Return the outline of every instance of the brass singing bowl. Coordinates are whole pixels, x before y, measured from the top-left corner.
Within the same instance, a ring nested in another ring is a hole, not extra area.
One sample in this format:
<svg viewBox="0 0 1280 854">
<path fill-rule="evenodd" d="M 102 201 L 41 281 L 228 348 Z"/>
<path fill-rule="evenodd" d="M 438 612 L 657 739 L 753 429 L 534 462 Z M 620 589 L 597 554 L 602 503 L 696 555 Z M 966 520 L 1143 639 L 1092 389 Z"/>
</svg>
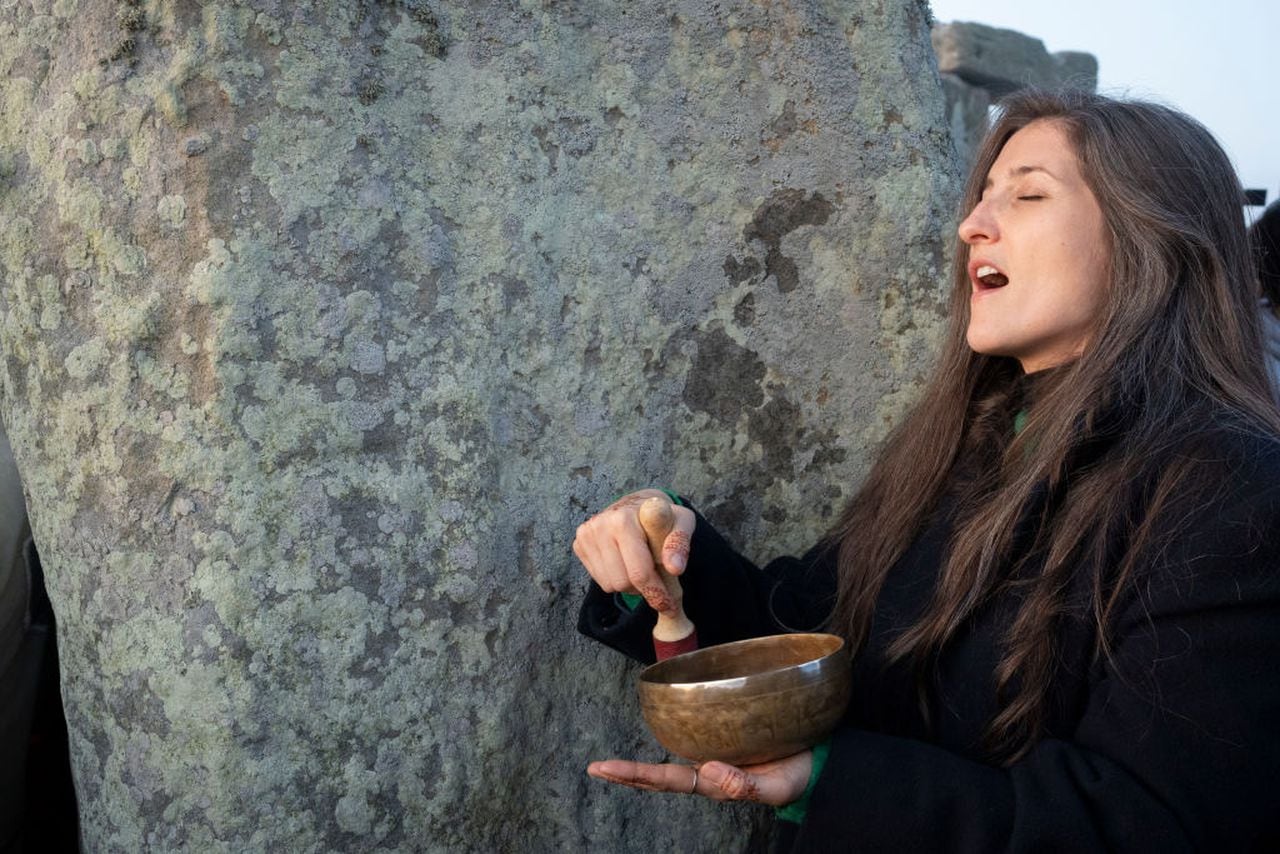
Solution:
<svg viewBox="0 0 1280 854">
<path fill-rule="evenodd" d="M 842 638 L 827 634 L 787 634 L 752 639 L 705 648 L 653 664 L 640 673 L 638 689 L 643 718 L 659 743 L 671 753 L 695 762 L 718 760 L 737 765 L 752 765 L 796 754 L 820 742 L 835 728 L 847 708 L 851 687 L 850 661 Z"/>
</svg>

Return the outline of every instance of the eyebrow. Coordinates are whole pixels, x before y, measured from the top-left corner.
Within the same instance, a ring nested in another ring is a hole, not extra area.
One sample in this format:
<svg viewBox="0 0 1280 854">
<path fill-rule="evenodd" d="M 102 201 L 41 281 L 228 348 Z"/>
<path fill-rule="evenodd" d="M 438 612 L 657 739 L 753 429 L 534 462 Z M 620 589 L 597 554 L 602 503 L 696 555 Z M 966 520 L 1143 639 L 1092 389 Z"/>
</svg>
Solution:
<svg viewBox="0 0 1280 854">
<path fill-rule="evenodd" d="M 1011 177 L 1017 177 L 1036 172 L 1040 172 L 1045 174 L 1056 181 L 1060 181 L 1055 174 L 1043 166 L 1037 165 L 1023 165 L 1009 170 L 1007 174 Z M 994 182 L 989 176 L 983 184 L 983 189 L 989 189 Z"/>
</svg>

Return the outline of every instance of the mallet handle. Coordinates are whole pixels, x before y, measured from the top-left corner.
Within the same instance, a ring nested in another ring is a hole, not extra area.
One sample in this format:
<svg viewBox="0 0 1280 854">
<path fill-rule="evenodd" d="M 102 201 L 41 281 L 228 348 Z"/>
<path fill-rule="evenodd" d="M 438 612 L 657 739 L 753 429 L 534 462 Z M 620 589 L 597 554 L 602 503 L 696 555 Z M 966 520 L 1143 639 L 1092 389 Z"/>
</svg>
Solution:
<svg viewBox="0 0 1280 854">
<path fill-rule="evenodd" d="M 657 622 L 653 631 L 655 653 L 658 660 L 698 649 L 695 627 L 685 614 L 682 603 L 683 595 L 679 580 L 666 571 L 662 558 L 663 545 L 674 524 L 675 516 L 671 502 L 668 498 L 655 496 L 642 503 L 638 511 L 639 522 L 644 531 L 653 559 L 656 572 L 664 584 L 671 606 L 668 610 L 659 612 Z"/>
</svg>

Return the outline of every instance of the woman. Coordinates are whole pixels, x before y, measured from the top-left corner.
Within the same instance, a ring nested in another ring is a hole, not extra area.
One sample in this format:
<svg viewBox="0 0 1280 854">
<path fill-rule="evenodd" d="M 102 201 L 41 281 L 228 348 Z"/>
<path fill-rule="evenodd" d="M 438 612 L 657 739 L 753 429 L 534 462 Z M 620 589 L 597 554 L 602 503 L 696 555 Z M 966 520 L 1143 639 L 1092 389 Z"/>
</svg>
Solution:
<svg viewBox="0 0 1280 854">
<path fill-rule="evenodd" d="M 1254 248 L 1261 289 L 1260 315 L 1262 324 L 1267 366 L 1275 393 L 1280 399 L 1280 314 L 1280 255 L 1280 202 L 1273 202 L 1248 230 Z"/>
<path fill-rule="evenodd" d="M 1280 425 L 1262 364 L 1254 272 L 1240 213 L 1241 188 L 1225 155 L 1203 127 L 1169 108 L 1081 94 L 1020 93 L 1009 98 L 978 155 L 963 203 L 948 335 L 936 371 L 919 404 L 892 436 L 835 530 L 808 554 L 755 568 L 690 509 L 682 507 L 663 562 L 684 576 L 685 606 L 704 644 L 821 625 L 846 637 L 854 651 L 854 695 L 846 720 L 823 747 L 756 768 L 596 762 L 592 775 L 634 787 L 788 805 L 793 850 L 927 851 L 1250 850 L 1275 844 L 1280 767 L 1280 520 Z M 612 594 L 637 593 L 664 607 L 634 513 L 641 491 L 583 523 L 573 547 L 594 581 L 581 615 L 581 630 L 639 659 L 648 656 L 651 607 L 627 611 Z"/>
</svg>

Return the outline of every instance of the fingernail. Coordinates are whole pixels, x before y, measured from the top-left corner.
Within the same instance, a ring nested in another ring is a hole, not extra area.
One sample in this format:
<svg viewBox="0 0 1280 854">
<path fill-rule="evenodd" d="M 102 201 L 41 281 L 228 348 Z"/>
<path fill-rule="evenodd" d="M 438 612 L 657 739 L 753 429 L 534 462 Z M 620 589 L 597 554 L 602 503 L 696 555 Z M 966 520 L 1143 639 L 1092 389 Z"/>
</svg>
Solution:
<svg viewBox="0 0 1280 854">
<path fill-rule="evenodd" d="M 680 553 L 673 553 L 668 557 L 667 562 L 670 568 L 673 570 L 682 572 L 686 567 L 686 556 Z"/>
</svg>

